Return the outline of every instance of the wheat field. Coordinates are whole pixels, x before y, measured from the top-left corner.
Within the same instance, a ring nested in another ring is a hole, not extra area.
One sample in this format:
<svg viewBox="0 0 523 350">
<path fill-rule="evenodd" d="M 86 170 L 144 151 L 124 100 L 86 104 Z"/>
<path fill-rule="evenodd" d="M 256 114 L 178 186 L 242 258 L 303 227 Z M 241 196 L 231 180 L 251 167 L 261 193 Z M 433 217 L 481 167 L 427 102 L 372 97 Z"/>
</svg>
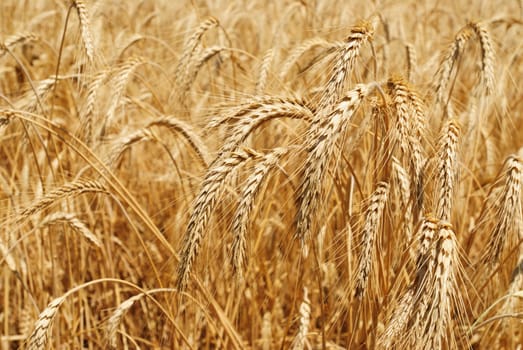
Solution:
<svg viewBox="0 0 523 350">
<path fill-rule="evenodd" d="M 523 42 L 523 1 L 330 1 L 150 0 L 134 1 L 58 0 L 0 1 L 0 349 L 523 349 Z"/>
</svg>

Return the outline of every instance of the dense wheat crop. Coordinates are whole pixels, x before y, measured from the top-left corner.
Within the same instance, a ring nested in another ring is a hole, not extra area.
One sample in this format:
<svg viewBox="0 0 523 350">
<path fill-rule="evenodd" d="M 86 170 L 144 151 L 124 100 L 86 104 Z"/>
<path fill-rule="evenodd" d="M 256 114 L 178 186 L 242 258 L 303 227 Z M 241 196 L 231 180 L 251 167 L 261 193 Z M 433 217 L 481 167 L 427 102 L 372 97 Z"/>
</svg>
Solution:
<svg viewBox="0 0 523 350">
<path fill-rule="evenodd" d="M 0 349 L 8 349 L 444 349 L 520 349 L 523 345 L 523 41 L 523 3 L 519 1 L 297 1 L 159 0 L 125 1 L 37 0 L 31 1 L 4 0 L 0 1 Z"/>
</svg>

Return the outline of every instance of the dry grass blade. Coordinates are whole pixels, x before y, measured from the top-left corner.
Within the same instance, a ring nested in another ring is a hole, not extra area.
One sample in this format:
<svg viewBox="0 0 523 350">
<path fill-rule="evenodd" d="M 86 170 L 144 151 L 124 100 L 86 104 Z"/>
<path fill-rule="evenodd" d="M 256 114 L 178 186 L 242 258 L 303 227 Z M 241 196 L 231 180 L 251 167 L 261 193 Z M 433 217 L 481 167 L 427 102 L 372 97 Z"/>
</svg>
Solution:
<svg viewBox="0 0 523 350">
<path fill-rule="evenodd" d="M 389 194 L 389 185 L 384 182 L 379 182 L 369 200 L 369 204 L 365 214 L 365 221 L 362 232 L 363 240 L 363 246 L 356 274 L 357 282 L 356 280 L 355 295 L 356 297 L 361 299 L 366 291 L 372 264 L 375 247 L 374 243 L 377 239 L 384 210 Z"/>
<path fill-rule="evenodd" d="M 322 185 L 327 171 L 327 167 L 336 146 L 336 142 L 346 129 L 348 124 L 363 98 L 373 91 L 377 84 L 370 84 L 366 85 L 360 84 L 348 93 L 336 106 L 329 115 L 317 121 L 317 126 L 311 126 L 312 132 L 309 133 L 309 139 L 307 140 L 308 154 L 305 164 L 297 200 L 298 210 L 296 217 L 296 236 L 300 242 L 305 256 L 308 252 L 307 243 L 310 237 L 313 220 L 313 214 L 317 211 L 318 205 L 321 200 Z"/>
<path fill-rule="evenodd" d="M 248 224 L 257 194 L 259 193 L 260 189 L 270 170 L 277 165 L 281 157 L 285 155 L 290 150 L 287 148 L 278 148 L 266 155 L 255 166 L 254 170 L 247 180 L 240 198 L 241 198 L 234 216 L 232 227 L 233 234 L 232 253 L 232 266 L 239 279 L 243 279 L 243 271 L 247 263 L 247 242 L 246 238 L 248 229 Z"/>
<path fill-rule="evenodd" d="M 186 289 L 191 271 L 192 265 L 198 253 L 202 239 L 206 229 L 218 197 L 222 190 L 226 179 L 235 169 L 246 161 L 251 159 L 260 157 L 261 155 L 253 150 L 245 149 L 241 149 L 237 151 L 228 153 L 221 159 L 213 163 L 210 167 L 206 175 L 198 195 L 195 200 L 193 206 L 193 210 L 184 236 L 180 262 L 177 275 L 177 288 L 182 291 Z"/>
</svg>

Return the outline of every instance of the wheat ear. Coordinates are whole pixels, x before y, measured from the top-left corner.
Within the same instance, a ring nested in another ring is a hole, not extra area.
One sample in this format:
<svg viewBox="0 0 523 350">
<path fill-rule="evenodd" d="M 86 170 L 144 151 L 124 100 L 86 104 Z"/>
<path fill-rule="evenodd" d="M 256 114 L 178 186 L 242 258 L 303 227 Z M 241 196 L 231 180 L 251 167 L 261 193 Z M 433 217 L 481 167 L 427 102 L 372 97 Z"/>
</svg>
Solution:
<svg viewBox="0 0 523 350">
<path fill-rule="evenodd" d="M 49 215 L 41 221 L 40 226 L 50 225 L 56 223 L 64 222 L 68 224 L 73 230 L 82 235 L 88 240 L 100 249 L 102 247 L 102 243 L 94 233 L 87 227 L 85 223 L 78 219 L 74 214 L 61 212 L 57 212 Z"/>
<path fill-rule="evenodd" d="M 369 205 L 365 213 L 365 221 L 362 233 L 363 237 L 363 246 L 356 274 L 357 278 L 355 290 L 355 296 L 361 299 L 366 291 L 374 253 L 375 247 L 374 243 L 376 240 L 382 219 L 384 210 L 389 194 L 389 185 L 384 182 L 380 182 L 371 196 L 369 200 Z"/>
<path fill-rule="evenodd" d="M 358 85 L 339 101 L 330 114 L 314 122 L 316 126 L 311 126 L 312 131 L 308 134 L 307 147 L 308 153 L 303 172 L 297 199 L 298 211 L 296 215 L 296 237 L 300 241 L 304 254 L 307 255 L 308 251 L 308 243 L 312 229 L 313 215 L 316 211 L 321 198 L 322 186 L 327 169 L 328 164 L 334 151 L 336 142 L 340 135 L 344 134 L 348 124 L 363 99 L 377 86 L 374 82 L 368 85 L 360 84 Z"/>
<path fill-rule="evenodd" d="M 84 0 L 73 0 L 73 3 L 77 11 L 78 16 L 80 23 L 80 27 L 81 35 L 85 49 L 87 57 L 88 57 L 89 61 L 94 62 L 94 46 L 89 26 L 89 18 L 88 11 Z"/>
<path fill-rule="evenodd" d="M 219 23 L 217 19 L 213 17 L 208 17 L 202 22 L 189 38 L 184 46 L 182 53 L 177 65 L 175 72 L 175 76 L 178 86 L 182 86 L 185 78 L 188 73 L 188 68 L 191 62 L 191 58 L 196 48 L 200 42 L 202 36 L 210 29 L 219 25 Z"/>
<path fill-rule="evenodd" d="M 519 155 L 510 155 L 505 162 L 504 185 L 502 192 L 502 196 L 500 200 L 500 205 L 497 211 L 497 222 L 487 244 L 487 250 L 486 259 L 490 262 L 498 262 L 509 234 L 512 230 L 514 225 L 521 214 L 522 203 L 521 202 L 521 186 L 523 179 L 523 162 L 520 156 L 521 150 Z"/>
<path fill-rule="evenodd" d="M 29 337 L 29 343 L 27 349 L 30 350 L 41 350 L 45 349 L 47 343 L 50 330 L 55 317 L 59 308 L 65 300 L 68 294 L 67 294 L 55 299 L 49 303 L 47 307 L 41 312 L 35 324 L 33 331 Z"/>
<path fill-rule="evenodd" d="M 308 289 L 304 286 L 303 293 L 303 300 L 301 304 L 299 309 L 300 317 L 300 323 L 298 332 L 295 337 L 291 347 L 292 350 L 303 350 L 307 341 L 307 337 L 310 321 L 311 310 L 310 301 L 308 297 Z"/>
<path fill-rule="evenodd" d="M 42 198 L 35 201 L 29 206 L 21 211 L 16 217 L 16 221 L 19 222 L 30 216 L 47 208 L 54 204 L 58 201 L 62 199 L 90 192 L 99 193 L 108 193 L 107 189 L 103 185 L 97 181 L 86 181 L 80 180 L 65 184 L 54 190 L 48 193 Z"/>
<path fill-rule="evenodd" d="M 214 162 L 210 167 L 206 175 L 198 195 L 195 200 L 193 206 L 193 210 L 184 236 L 180 262 L 177 275 L 177 286 L 179 290 L 185 290 L 187 286 L 192 265 L 198 253 L 202 239 L 206 229 L 218 197 L 222 190 L 226 179 L 235 169 L 247 160 L 260 157 L 260 154 L 252 150 L 246 149 L 240 149 L 234 152 L 231 152 L 221 159 Z"/>
<path fill-rule="evenodd" d="M 355 64 L 355 62 L 360 53 L 361 48 L 364 44 L 372 39 L 375 28 L 375 21 L 364 21 L 359 25 L 352 28 L 344 46 L 340 50 L 334 64 L 330 78 L 322 95 L 319 105 L 319 110 L 327 109 L 336 104 L 336 103 L 343 95 L 347 78 L 351 74 Z"/>
<path fill-rule="evenodd" d="M 243 271 L 247 263 L 247 245 L 246 240 L 248 223 L 254 204 L 257 195 L 264 181 L 272 168 L 277 165 L 281 157 L 288 152 L 289 148 L 278 148 L 266 155 L 262 160 L 257 163 L 252 174 L 248 178 L 242 192 L 241 198 L 234 216 L 232 227 L 233 233 L 232 254 L 231 254 L 233 270 L 237 275 L 240 280 L 243 279 Z"/>
<path fill-rule="evenodd" d="M 495 52 L 493 48 L 492 40 L 490 34 L 486 28 L 486 24 L 482 22 L 473 22 L 469 24 L 471 26 L 479 40 L 481 49 L 481 82 L 484 88 L 487 95 L 494 93 L 495 76 L 494 72 L 495 60 Z"/>
<path fill-rule="evenodd" d="M 460 126 L 456 120 L 449 120 L 444 127 L 439 141 L 437 154 L 436 177 L 436 188 L 434 192 L 434 203 L 436 203 L 435 212 L 437 218 L 443 221 L 450 221 L 452 210 L 452 202 L 457 178 L 458 160 L 458 144 L 460 132 Z"/>
<path fill-rule="evenodd" d="M 436 84 L 435 88 L 436 100 L 437 103 L 444 103 L 444 96 L 451 76 L 452 70 L 456 63 L 458 58 L 462 53 L 464 46 L 474 33 L 469 26 L 464 26 L 456 35 L 452 43 L 447 50 L 436 74 Z"/>
</svg>

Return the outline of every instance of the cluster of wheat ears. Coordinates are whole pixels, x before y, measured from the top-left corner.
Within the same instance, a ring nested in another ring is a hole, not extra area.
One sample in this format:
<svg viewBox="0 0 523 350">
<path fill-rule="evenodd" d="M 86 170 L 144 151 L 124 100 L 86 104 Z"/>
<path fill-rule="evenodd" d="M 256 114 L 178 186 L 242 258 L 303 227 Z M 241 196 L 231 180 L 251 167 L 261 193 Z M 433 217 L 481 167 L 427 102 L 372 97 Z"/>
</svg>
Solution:
<svg viewBox="0 0 523 350">
<path fill-rule="evenodd" d="M 523 158 L 523 2 L 415 1 L 166 1 L 3 0 L 0 8 L 0 348 L 244 349 L 520 349 L 523 344 L 523 241 L 522 206 Z"/>
</svg>

